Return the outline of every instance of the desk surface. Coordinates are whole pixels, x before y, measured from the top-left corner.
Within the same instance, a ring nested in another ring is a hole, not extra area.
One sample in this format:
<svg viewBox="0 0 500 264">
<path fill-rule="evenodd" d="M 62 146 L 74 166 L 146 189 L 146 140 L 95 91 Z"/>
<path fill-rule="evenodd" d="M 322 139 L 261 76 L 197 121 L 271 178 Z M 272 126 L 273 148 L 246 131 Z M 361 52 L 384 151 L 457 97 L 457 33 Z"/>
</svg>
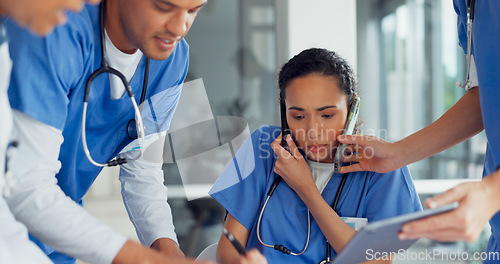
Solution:
<svg viewBox="0 0 500 264">
<path fill-rule="evenodd" d="M 414 184 L 417 192 L 420 195 L 436 195 L 444 192 L 462 183 L 479 181 L 482 179 L 431 179 L 427 180 L 414 180 Z"/>
<path fill-rule="evenodd" d="M 436 195 L 441 193 L 462 183 L 467 182 L 472 182 L 479 181 L 482 179 L 432 179 L 428 180 L 414 180 L 415 187 L 418 194 L 423 195 Z M 177 184 L 175 185 L 167 185 L 168 189 L 168 198 L 177 199 L 182 198 L 186 198 L 189 200 L 191 200 L 203 197 L 209 197 L 208 193 L 213 184 L 187 184 L 185 185 Z"/>
<path fill-rule="evenodd" d="M 208 193 L 210 189 L 212 186 L 212 184 L 190 184 L 182 185 L 178 184 L 176 185 L 167 185 L 168 191 L 168 198 L 171 199 L 187 198 L 189 200 L 193 200 L 199 198 L 205 197 L 209 197 Z"/>
</svg>

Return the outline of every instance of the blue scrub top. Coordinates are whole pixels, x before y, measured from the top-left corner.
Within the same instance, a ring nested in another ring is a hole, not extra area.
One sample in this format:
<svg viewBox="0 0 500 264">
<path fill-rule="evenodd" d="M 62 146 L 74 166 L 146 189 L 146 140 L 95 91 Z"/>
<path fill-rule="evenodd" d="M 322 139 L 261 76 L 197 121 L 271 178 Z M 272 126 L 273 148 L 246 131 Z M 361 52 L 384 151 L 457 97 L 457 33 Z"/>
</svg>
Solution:
<svg viewBox="0 0 500 264">
<path fill-rule="evenodd" d="M 82 198 L 102 169 L 91 164 L 86 157 L 83 151 L 81 133 L 81 123 L 85 85 L 88 78 L 101 65 L 101 43 L 99 31 L 99 5 L 86 5 L 81 13 L 68 13 L 68 22 L 63 26 L 59 26 L 47 37 L 39 37 L 20 27 L 10 20 L 5 21 L 9 37 L 10 51 L 13 62 L 11 82 L 9 90 L 10 102 L 13 108 L 25 113 L 42 122 L 61 130 L 64 138 L 59 157 L 62 166 L 57 176 L 58 184 L 64 192 L 76 202 L 82 203 Z M 108 74 L 102 74 L 94 80 L 89 94 L 86 129 L 88 146 L 92 157 L 98 162 L 103 163 L 112 159 L 131 141 L 127 135 L 127 124 L 135 115 L 131 101 L 126 93 L 121 99 L 111 100 Z M 143 114 L 146 128 L 146 134 L 167 130 L 180 96 L 182 85 L 188 70 L 188 44 L 182 39 L 168 59 L 161 61 L 151 60 L 148 86 Z M 146 57 L 143 57 L 130 83 L 137 102 L 141 96 Z M 51 249 L 45 248 L 47 253 Z"/>
<path fill-rule="evenodd" d="M 499 116 L 500 110 L 500 22 L 500 2 L 497 0 L 478 0 L 475 4 L 475 18 L 473 23 L 472 38 L 472 53 L 474 56 L 478 77 L 480 100 L 483 123 L 487 139 L 487 147 L 484 168 L 483 177 L 492 174 L 500 165 L 500 120 Z M 465 53 L 467 52 L 467 17 L 466 0 L 454 0 L 454 5 L 458 18 L 457 27 L 458 25 L 459 42 Z M 498 241 L 500 238 L 500 213 L 498 213 L 489 221 L 492 228 L 492 234 L 487 248 L 487 252 L 500 252 L 500 244 Z M 500 261 L 487 260 L 483 263 L 500 263 Z"/>
<path fill-rule="evenodd" d="M 277 175 L 274 171 L 276 157 L 270 145 L 281 131 L 279 127 L 271 126 L 263 126 L 252 134 L 251 138 L 245 142 L 225 171 L 218 179 L 210 191 L 210 195 L 214 198 L 237 220 L 250 232 L 246 248 L 256 248 L 264 254 L 269 263 L 318 263 L 326 257 L 326 239 L 311 215 L 311 236 L 308 248 L 304 254 L 300 256 L 287 255 L 273 249 L 262 246 L 257 238 L 257 220 L 269 189 Z M 361 172 L 351 173 L 348 177 L 340 197 L 338 205 L 340 216 L 347 217 L 367 218 L 371 222 L 402 214 L 418 211 L 422 209 L 420 201 L 416 192 L 408 169 L 405 167 L 392 172 L 383 174 L 371 172 Z M 293 252 L 301 252 L 306 242 L 308 225 L 307 220 L 307 207 L 293 189 L 288 186 L 285 181 L 281 181 L 274 193 L 269 200 L 263 215 L 261 225 L 261 237 L 266 244 L 281 244 L 287 247 Z M 322 196 L 328 204 L 332 204 L 342 178 L 342 174 L 334 173 L 324 190 Z M 332 257 L 336 253 L 332 249 Z"/>
</svg>

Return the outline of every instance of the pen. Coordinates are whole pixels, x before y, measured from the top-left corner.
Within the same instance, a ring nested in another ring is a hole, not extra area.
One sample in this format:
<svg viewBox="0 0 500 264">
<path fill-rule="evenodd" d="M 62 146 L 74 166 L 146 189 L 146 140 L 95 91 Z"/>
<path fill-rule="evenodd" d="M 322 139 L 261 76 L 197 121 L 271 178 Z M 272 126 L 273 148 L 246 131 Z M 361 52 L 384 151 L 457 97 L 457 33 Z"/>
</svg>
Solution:
<svg viewBox="0 0 500 264">
<path fill-rule="evenodd" d="M 237 239 L 225 228 L 223 230 L 224 235 L 228 238 L 231 243 L 240 255 L 246 255 L 246 251 L 245 249 Z"/>
</svg>

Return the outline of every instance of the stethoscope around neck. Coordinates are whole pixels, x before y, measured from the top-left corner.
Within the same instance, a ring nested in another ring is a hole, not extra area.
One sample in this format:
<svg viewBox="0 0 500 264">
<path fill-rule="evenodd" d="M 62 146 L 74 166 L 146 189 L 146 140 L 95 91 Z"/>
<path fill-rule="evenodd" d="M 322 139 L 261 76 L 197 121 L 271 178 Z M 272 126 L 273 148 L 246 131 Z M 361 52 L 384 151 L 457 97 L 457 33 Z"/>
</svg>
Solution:
<svg viewBox="0 0 500 264">
<path fill-rule="evenodd" d="M 123 158 L 116 158 L 108 162 L 102 164 L 94 161 L 90 154 L 87 144 L 86 135 L 86 116 L 88 104 L 88 97 L 91 85 L 95 78 L 100 75 L 106 73 L 119 77 L 122 82 L 131 101 L 135 112 L 135 119 L 131 119 L 127 124 L 127 134 L 131 140 L 137 139 L 141 142 L 143 142 L 145 134 L 145 127 L 141 116 L 141 112 L 133 94 L 130 84 L 122 73 L 115 69 L 109 66 L 106 56 L 105 37 L 104 28 L 105 0 L 101 4 L 99 12 L 100 26 L 101 54 L 102 59 L 101 62 L 101 67 L 91 74 L 89 78 L 87 79 L 85 91 L 82 118 L 82 142 L 85 154 L 88 160 L 94 165 L 100 167 L 109 167 L 123 164 L 128 162 L 130 160 Z M 147 89 L 149 70 L 150 59 L 146 58 L 143 88 L 139 105 L 140 105 L 144 102 Z"/>
<path fill-rule="evenodd" d="M 297 253 L 298 252 L 293 252 L 284 245 L 277 244 L 273 245 L 265 243 L 262 239 L 260 233 L 260 226 L 265 209 L 269 200 L 281 181 L 282 177 L 278 175 L 273 182 L 269 190 L 265 201 L 259 214 L 259 217 L 257 223 L 257 236 L 258 240 L 263 246 L 277 250 L 283 253 L 295 256 L 299 256 L 303 254 L 307 249 L 310 241 L 311 222 L 310 218 L 311 218 L 309 209 L 307 210 L 308 222 L 308 232 L 306 242 L 302 251 Z M 348 176 L 347 173 L 343 175 L 332 204 L 332 209 L 339 215 L 338 207 L 338 203 L 343 189 Z M 290 130 L 286 121 L 286 107 L 283 98 L 280 98 L 280 113 L 281 117 L 282 131 Z M 327 239 L 326 244 L 326 258 L 318 263 L 320 264 L 326 264 L 331 262 L 331 246 Z"/>
<path fill-rule="evenodd" d="M 267 196 L 263 206 L 259 214 L 259 217 L 257 223 L 257 237 L 259 241 L 263 246 L 275 249 L 283 253 L 295 256 L 299 256 L 303 254 L 307 249 L 309 244 L 311 229 L 310 213 L 309 209 L 307 210 L 308 222 L 308 232 L 306 242 L 304 247 L 302 251 L 298 253 L 293 252 L 285 246 L 277 244 L 273 245 L 268 244 L 264 243 L 260 235 L 260 226 L 265 209 L 270 198 L 276 189 L 282 178 L 278 175 L 273 182 L 267 194 Z M 343 188 L 347 179 L 348 174 L 343 174 L 340 184 L 333 201 L 332 207 L 337 214 L 339 213 L 337 208 L 340 197 L 342 193 Z M 331 247 L 327 240 L 326 243 L 326 258 L 318 264 L 325 264 L 331 262 Z"/>
</svg>

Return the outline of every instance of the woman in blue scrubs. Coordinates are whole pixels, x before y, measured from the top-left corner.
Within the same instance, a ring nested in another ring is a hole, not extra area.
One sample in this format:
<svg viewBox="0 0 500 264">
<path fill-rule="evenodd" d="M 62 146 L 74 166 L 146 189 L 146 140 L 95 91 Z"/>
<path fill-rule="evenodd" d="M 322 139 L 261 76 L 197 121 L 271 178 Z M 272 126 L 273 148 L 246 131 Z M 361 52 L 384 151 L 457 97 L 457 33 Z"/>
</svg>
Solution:
<svg viewBox="0 0 500 264">
<path fill-rule="evenodd" d="M 270 263 L 318 263 L 326 258 L 327 239 L 332 247 L 332 257 L 343 249 L 356 232 L 356 225 L 421 210 L 421 205 L 407 167 L 386 173 L 358 172 L 349 174 L 341 193 L 336 212 L 331 207 L 343 175 L 334 172 L 333 163 L 337 144 L 336 135 L 340 134 L 345 126 L 349 105 L 357 92 L 352 70 L 345 60 L 333 52 L 323 49 L 308 49 L 295 56 L 282 67 L 279 76 L 280 99 L 286 104 L 286 120 L 293 136 L 285 138 L 291 152 L 281 147 L 281 128 L 274 126 L 263 126 L 253 133 L 215 184 L 209 193 L 228 210 L 225 227 L 248 248 L 258 248 Z M 217 253 L 220 263 L 232 263 L 240 257 L 226 238 L 221 237 Z M 271 197 L 267 200 L 267 194 L 278 174 L 283 178 Z M 264 245 L 282 245 L 296 255 L 284 253 Z M 340 217 L 349 217 L 353 224 Z"/>
</svg>

